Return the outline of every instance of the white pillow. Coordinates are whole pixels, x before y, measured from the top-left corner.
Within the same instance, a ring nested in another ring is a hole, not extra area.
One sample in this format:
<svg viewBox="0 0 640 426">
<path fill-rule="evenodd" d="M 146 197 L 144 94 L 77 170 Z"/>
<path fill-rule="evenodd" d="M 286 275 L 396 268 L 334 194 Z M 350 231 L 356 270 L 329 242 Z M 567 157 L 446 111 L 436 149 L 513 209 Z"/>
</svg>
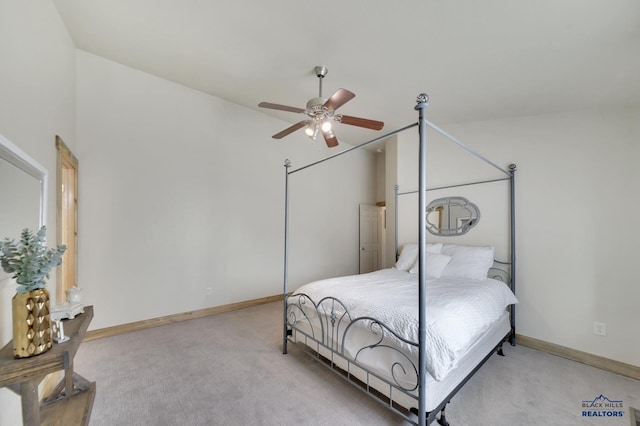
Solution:
<svg viewBox="0 0 640 426">
<path fill-rule="evenodd" d="M 440 254 L 444 245 L 441 243 L 429 243 L 426 245 L 426 249 L 427 253 L 429 253 Z"/>
<path fill-rule="evenodd" d="M 451 256 L 451 260 L 445 268 L 441 277 L 446 277 L 465 278 L 483 280 L 487 279 L 487 274 L 494 261 L 494 248 L 491 246 L 468 246 L 449 244 L 445 244 L 442 249 L 442 253 Z"/>
<path fill-rule="evenodd" d="M 418 244 L 413 243 L 403 245 L 399 258 L 395 265 L 398 270 L 408 271 L 412 267 L 416 260 L 418 256 Z M 438 254 L 441 252 L 443 245 L 442 243 L 435 243 L 431 244 L 427 244 L 426 250 L 429 252 Z"/>
<path fill-rule="evenodd" d="M 444 270 L 451 259 L 451 256 L 446 255 L 442 254 L 432 253 L 427 251 L 426 256 L 426 274 L 427 278 L 440 278 Z M 419 274 L 419 263 L 417 258 L 409 272 L 415 274 Z"/>
</svg>

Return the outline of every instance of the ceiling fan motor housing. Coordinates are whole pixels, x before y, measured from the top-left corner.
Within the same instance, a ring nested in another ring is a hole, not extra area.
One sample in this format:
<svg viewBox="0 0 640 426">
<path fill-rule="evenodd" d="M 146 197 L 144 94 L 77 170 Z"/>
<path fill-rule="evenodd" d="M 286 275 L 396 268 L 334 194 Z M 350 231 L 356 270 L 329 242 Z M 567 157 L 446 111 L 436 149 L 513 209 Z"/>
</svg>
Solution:
<svg viewBox="0 0 640 426">
<path fill-rule="evenodd" d="M 306 109 L 305 113 L 311 117 L 314 117 L 318 115 L 329 116 L 330 111 L 324 105 L 328 98 L 317 97 L 309 100 L 306 105 Z"/>
</svg>

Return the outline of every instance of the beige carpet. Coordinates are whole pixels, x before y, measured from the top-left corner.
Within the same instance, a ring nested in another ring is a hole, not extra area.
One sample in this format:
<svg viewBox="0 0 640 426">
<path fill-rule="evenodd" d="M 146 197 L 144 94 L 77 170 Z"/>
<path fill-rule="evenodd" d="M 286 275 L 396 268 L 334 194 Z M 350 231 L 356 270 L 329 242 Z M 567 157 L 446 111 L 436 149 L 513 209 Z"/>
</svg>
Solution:
<svg viewBox="0 0 640 426">
<path fill-rule="evenodd" d="M 282 303 L 265 305 L 84 343 L 75 358 L 75 368 L 81 375 L 97 382 L 97 392 L 90 424 L 94 426 L 179 425 L 404 425 L 409 423 L 376 403 L 291 345 L 288 355 L 281 354 Z M 506 357 L 493 356 L 456 396 L 447 409 L 447 417 L 452 426 L 575 425 L 630 425 L 629 406 L 640 407 L 640 382 L 523 347 L 505 346 Z M 623 401 L 625 413 L 622 418 L 582 417 L 582 402 L 593 400 L 601 394 L 612 400 Z"/>
</svg>

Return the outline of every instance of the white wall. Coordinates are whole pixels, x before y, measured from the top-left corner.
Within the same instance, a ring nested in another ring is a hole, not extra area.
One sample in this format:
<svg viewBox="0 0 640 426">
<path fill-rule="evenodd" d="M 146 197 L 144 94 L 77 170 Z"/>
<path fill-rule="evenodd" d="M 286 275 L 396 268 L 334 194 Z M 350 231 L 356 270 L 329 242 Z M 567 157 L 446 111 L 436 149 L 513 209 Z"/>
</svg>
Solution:
<svg viewBox="0 0 640 426">
<path fill-rule="evenodd" d="M 385 169 L 386 165 L 386 156 L 383 151 L 376 154 L 376 194 L 375 198 L 376 202 L 384 202 L 386 199 L 386 173 Z"/>
<path fill-rule="evenodd" d="M 516 184 L 517 293 L 520 302 L 517 311 L 517 333 L 634 365 L 640 365 L 640 348 L 630 336 L 636 336 L 640 313 L 637 308 L 640 292 L 634 267 L 637 242 L 640 234 L 630 213 L 640 210 L 640 197 L 634 187 L 640 177 L 637 164 L 640 159 L 640 109 L 589 111 L 442 126 L 451 134 L 504 168 L 511 163 L 517 163 Z M 446 179 L 455 184 L 476 176 L 488 177 L 491 169 L 472 159 L 467 153 L 447 145 L 430 131 L 429 186 L 442 184 Z M 494 205 L 480 206 L 482 213 L 481 224 L 464 238 L 465 243 L 486 244 L 491 235 L 479 229 L 493 216 L 486 211 Z M 411 154 L 404 157 L 399 147 L 399 181 L 408 182 L 416 176 Z M 607 337 L 596 336 L 593 332 L 593 321 L 607 323 Z M 488 227 L 502 233 L 499 223 Z"/>
<path fill-rule="evenodd" d="M 285 159 L 290 158 L 295 168 L 326 156 L 329 151 L 320 140 L 312 144 L 302 132 L 276 142 L 269 136 L 290 124 L 81 51 L 77 52 L 77 135 L 80 166 L 79 253 L 79 281 L 86 302 L 95 306 L 93 329 L 277 294 L 282 292 Z M 375 153 L 358 151 L 290 176 L 291 196 L 291 289 L 307 280 L 334 275 L 358 273 L 358 203 L 374 203 Z"/>
<path fill-rule="evenodd" d="M 55 171 L 56 163 L 55 134 L 60 135 L 72 149 L 75 142 L 75 49 L 52 2 L 29 0 L 3 0 L 0 5 L 0 133 L 49 170 L 49 189 L 47 220 L 49 245 L 54 245 L 56 232 Z M 0 392 L 0 425 L 13 425 L 21 423 L 20 398 L 4 387 Z M 0 330 L 11 330 L 11 298 L 15 292 L 15 286 L 5 280 L 0 283 Z M 1 332 L 0 346 L 4 346 L 11 338 L 10 332 Z M 49 293 L 55 295 L 55 273 L 48 282 Z"/>
</svg>

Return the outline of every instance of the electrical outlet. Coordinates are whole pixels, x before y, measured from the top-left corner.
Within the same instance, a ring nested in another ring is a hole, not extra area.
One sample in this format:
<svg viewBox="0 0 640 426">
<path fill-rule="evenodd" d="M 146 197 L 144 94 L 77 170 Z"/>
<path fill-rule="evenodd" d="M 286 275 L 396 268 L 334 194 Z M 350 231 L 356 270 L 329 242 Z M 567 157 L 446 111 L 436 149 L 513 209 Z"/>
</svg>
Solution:
<svg viewBox="0 0 640 426">
<path fill-rule="evenodd" d="M 206 288 L 206 295 L 209 296 L 213 295 L 213 289 L 211 287 L 207 287 L 209 288 Z"/>
<path fill-rule="evenodd" d="M 601 322 L 594 322 L 594 334 L 602 336 L 606 336 L 606 324 Z"/>
</svg>

